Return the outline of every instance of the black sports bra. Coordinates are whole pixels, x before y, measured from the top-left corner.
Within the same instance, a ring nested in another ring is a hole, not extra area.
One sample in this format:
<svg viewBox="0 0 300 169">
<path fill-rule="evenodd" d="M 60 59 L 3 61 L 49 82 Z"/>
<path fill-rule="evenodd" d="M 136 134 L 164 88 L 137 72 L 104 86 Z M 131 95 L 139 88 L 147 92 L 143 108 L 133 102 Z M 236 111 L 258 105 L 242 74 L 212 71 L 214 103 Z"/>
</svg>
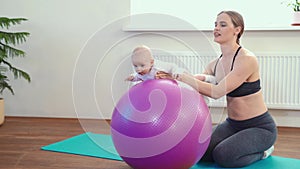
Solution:
<svg viewBox="0 0 300 169">
<path fill-rule="evenodd" d="M 242 83 L 239 87 L 227 94 L 227 96 L 234 97 L 240 97 L 256 93 L 257 92 L 261 89 L 260 83 L 260 79 L 257 80 L 253 82 L 246 82 Z M 241 48 L 241 45 L 237 50 L 233 58 L 232 64 L 231 67 L 231 71 L 232 71 L 235 59 L 238 53 Z M 221 55 L 217 61 L 214 68 L 214 74 L 216 74 L 216 68 L 220 58 L 223 56 Z"/>
</svg>

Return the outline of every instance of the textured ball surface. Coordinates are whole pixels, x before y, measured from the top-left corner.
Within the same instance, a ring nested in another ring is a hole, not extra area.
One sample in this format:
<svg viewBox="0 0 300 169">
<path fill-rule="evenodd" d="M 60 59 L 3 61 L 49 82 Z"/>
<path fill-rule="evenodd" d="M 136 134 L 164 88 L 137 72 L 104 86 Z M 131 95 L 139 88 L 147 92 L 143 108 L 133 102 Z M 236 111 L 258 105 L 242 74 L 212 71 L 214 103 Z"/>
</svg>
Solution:
<svg viewBox="0 0 300 169">
<path fill-rule="evenodd" d="M 180 85 L 174 80 L 159 79 L 161 80 L 148 80 L 138 84 L 129 89 L 120 99 L 115 108 L 112 116 L 111 127 L 111 131 L 113 142 L 118 153 L 126 163 L 135 169 L 188 169 L 201 159 L 207 148 L 210 140 L 212 127 L 210 114 L 207 106 L 202 96 L 195 90 L 186 86 Z"/>
</svg>

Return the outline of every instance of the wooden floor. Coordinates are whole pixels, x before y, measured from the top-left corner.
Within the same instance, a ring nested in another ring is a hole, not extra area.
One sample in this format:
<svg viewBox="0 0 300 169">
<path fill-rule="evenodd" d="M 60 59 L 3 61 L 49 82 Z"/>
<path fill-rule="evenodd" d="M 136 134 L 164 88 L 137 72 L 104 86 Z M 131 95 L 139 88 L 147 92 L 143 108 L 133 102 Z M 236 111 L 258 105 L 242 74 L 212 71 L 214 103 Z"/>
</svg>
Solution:
<svg viewBox="0 0 300 169">
<path fill-rule="evenodd" d="M 52 152 L 40 150 L 41 147 L 82 133 L 88 130 L 88 131 L 105 134 L 109 134 L 109 127 L 108 122 L 101 120 L 85 120 L 85 121 L 74 119 L 35 118 L 17 117 L 6 117 L 6 121 L 0 128 L 0 169 L 131 169 L 127 164 L 123 162 L 97 158 L 61 153 Z M 275 145 L 275 150 L 273 154 L 279 156 L 300 159 L 300 128 L 279 128 L 279 132 L 277 141 Z"/>
</svg>

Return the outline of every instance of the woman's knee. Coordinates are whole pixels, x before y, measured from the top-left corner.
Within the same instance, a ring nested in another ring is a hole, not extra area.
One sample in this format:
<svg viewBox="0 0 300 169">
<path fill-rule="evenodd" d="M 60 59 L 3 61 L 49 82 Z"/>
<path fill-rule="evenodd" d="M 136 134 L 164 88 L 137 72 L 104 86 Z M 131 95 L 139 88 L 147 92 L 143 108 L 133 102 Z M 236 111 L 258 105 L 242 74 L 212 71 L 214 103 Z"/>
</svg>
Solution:
<svg viewBox="0 0 300 169">
<path fill-rule="evenodd" d="M 223 167 L 236 167 L 236 163 L 237 161 L 236 156 L 235 158 L 232 151 L 228 151 L 228 149 L 224 147 L 218 146 L 217 146 L 212 153 L 213 159 L 217 164 Z"/>
</svg>

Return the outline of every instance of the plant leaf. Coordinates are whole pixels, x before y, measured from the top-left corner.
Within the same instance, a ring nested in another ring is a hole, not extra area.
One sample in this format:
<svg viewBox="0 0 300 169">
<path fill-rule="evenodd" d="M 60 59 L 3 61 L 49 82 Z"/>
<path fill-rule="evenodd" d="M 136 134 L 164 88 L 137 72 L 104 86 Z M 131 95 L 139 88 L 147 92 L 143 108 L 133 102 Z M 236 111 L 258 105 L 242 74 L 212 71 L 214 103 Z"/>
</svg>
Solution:
<svg viewBox="0 0 300 169">
<path fill-rule="evenodd" d="M 3 42 L 7 44 L 12 44 L 14 45 L 22 43 L 26 41 L 26 38 L 31 34 L 27 32 L 8 32 L 0 31 L 0 42 Z"/>
<path fill-rule="evenodd" d="M 31 79 L 29 75 L 30 74 L 28 74 L 24 71 L 12 66 L 11 64 L 4 60 L 2 60 L 2 63 L 8 66 L 10 70 L 10 72 L 11 70 L 13 74 L 15 79 L 22 78 L 23 78 L 29 82 L 31 81 Z"/>
<path fill-rule="evenodd" d="M 8 83 L 7 81 L 9 81 L 7 77 L 8 76 L 6 76 L 1 73 L 0 74 L 0 94 L 2 94 L 5 89 L 8 89 L 14 96 L 14 92 L 12 88 Z"/>
<path fill-rule="evenodd" d="M 14 25 L 19 24 L 23 21 L 27 21 L 27 19 L 25 18 L 14 18 L 0 17 L 0 27 L 8 29 L 11 25 Z"/>
<path fill-rule="evenodd" d="M 26 53 L 23 51 L 10 46 L 2 43 L 0 41 L 0 57 L 2 58 L 13 57 L 11 58 L 15 57 L 19 57 L 17 56 L 24 57 Z M 2 48 L 1 46 L 2 44 Z"/>
</svg>

